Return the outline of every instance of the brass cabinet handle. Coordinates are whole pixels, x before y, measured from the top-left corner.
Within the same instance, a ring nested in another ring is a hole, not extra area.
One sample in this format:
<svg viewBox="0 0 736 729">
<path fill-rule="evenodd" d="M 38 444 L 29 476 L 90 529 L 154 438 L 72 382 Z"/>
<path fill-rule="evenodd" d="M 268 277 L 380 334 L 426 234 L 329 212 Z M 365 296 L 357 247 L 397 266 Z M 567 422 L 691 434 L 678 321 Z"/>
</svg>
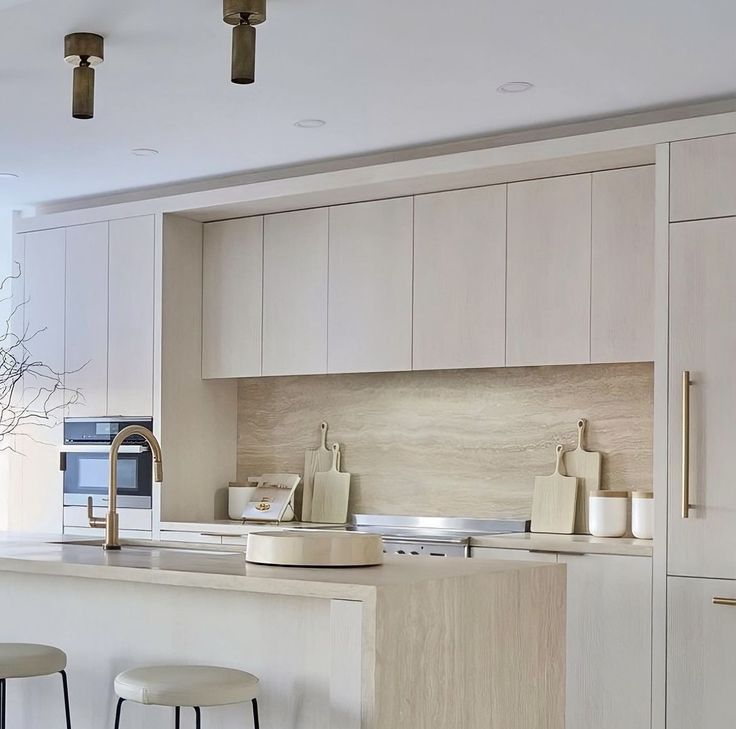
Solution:
<svg viewBox="0 0 736 729">
<path fill-rule="evenodd" d="M 731 606 L 736 606 L 736 599 L 731 598 L 719 597 L 713 597 L 712 601 L 714 605 Z"/>
<path fill-rule="evenodd" d="M 690 388 L 691 384 L 690 371 L 684 370 L 682 376 L 682 502 L 681 506 L 682 510 L 682 519 L 688 519 L 690 507 L 689 485 L 690 461 Z"/>
</svg>

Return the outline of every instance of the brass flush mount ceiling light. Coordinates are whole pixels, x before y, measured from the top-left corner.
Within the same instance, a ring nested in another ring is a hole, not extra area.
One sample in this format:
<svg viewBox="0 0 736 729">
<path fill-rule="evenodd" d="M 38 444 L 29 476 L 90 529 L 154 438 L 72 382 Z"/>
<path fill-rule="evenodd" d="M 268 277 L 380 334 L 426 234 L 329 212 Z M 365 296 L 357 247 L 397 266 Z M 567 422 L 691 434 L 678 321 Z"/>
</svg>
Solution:
<svg viewBox="0 0 736 729">
<path fill-rule="evenodd" d="M 256 30 L 254 26 L 264 22 L 266 18 L 266 0 L 223 0 L 223 21 L 233 26 L 231 79 L 234 84 L 252 84 L 255 80 Z"/>
<path fill-rule="evenodd" d="M 73 90 L 72 113 L 73 117 L 79 119 L 91 119 L 94 115 L 94 66 L 104 62 L 104 38 L 98 34 L 81 32 L 67 35 L 64 40 L 64 54 L 66 63 L 75 64 L 73 79 Z"/>
</svg>

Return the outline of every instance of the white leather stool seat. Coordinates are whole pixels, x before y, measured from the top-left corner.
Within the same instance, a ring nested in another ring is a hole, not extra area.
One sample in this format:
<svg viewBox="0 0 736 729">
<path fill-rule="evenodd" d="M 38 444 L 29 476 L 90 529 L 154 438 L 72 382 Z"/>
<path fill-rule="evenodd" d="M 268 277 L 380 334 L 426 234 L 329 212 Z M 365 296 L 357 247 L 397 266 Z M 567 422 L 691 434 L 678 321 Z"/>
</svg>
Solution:
<svg viewBox="0 0 736 729">
<path fill-rule="evenodd" d="M 119 674 L 114 681 L 115 692 L 122 699 L 150 705 L 194 707 L 219 706 L 248 702 L 257 698 L 259 679 L 251 674 L 235 669 L 207 666 L 180 666 L 155 666 L 130 669 Z"/>
<path fill-rule="evenodd" d="M 0 679 L 33 677 L 53 674 L 65 670 L 67 662 L 67 656 L 63 651 L 51 646 L 36 644 L 14 643 L 0 643 Z"/>
</svg>

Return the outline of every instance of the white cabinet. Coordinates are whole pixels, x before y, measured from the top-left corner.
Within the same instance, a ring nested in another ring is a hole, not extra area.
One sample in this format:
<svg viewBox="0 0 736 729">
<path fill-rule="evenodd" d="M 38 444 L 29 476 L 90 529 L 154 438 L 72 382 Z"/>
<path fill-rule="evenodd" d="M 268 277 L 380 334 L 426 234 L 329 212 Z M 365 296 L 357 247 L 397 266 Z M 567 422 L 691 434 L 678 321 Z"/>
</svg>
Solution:
<svg viewBox="0 0 736 729">
<path fill-rule="evenodd" d="M 416 196 L 415 201 L 414 236 L 413 370 L 432 369 L 502 367 L 505 362 L 506 230 L 506 185 L 495 186 Z"/>
<path fill-rule="evenodd" d="M 592 179 L 592 262 L 591 303 L 591 362 L 619 362 L 650 361 L 654 360 L 654 166 L 647 166 L 594 173 Z"/>
<path fill-rule="evenodd" d="M 250 218 L 206 224 L 204 230 L 203 267 L 203 309 L 202 374 L 204 378 L 252 377 L 261 375 L 263 265 L 263 217 Z"/>
<path fill-rule="evenodd" d="M 108 412 L 113 415 L 150 416 L 153 412 L 154 320 L 154 273 L 155 239 L 153 215 L 109 221 L 109 299 L 108 342 Z"/>
<path fill-rule="evenodd" d="M 69 227 L 66 232 L 66 285 L 65 308 L 66 336 L 65 354 L 66 388 L 79 392 L 78 401 L 68 408 L 69 416 L 98 416 L 107 414 L 108 359 L 108 222 Z"/>
<path fill-rule="evenodd" d="M 736 508 L 733 461 L 734 445 L 734 414 L 736 410 L 736 381 L 734 377 L 736 358 L 736 284 L 736 217 L 670 225 L 669 487 L 668 572 L 673 575 L 736 579 L 736 530 L 733 525 Z M 690 370 L 690 504 L 689 519 L 682 518 L 682 373 Z"/>
<path fill-rule="evenodd" d="M 591 239 L 591 174 L 585 174 L 508 184 L 507 335 L 506 362 L 508 366 L 586 363 L 590 361 L 590 291 Z"/>
<path fill-rule="evenodd" d="M 491 560 L 508 560 L 557 563 L 557 553 L 553 552 L 546 552 L 518 549 L 514 549 L 483 547 L 473 547 L 471 550 L 471 557 L 480 559 Z"/>
<path fill-rule="evenodd" d="M 736 699 L 734 695 L 734 678 L 736 671 L 736 606 L 712 604 L 714 596 L 736 600 L 736 582 L 728 581 L 670 577 L 668 581 L 667 641 L 667 729 L 719 729 L 736 726 Z"/>
<path fill-rule="evenodd" d="M 328 371 L 332 373 L 411 370 L 412 364 L 412 294 L 413 202 L 410 197 L 373 202 L 330 207 L 329 255 L 328 362 Z"/>
<path fill-rule="evenodd" d="M 324 208 L 265 216 L 263 259 L 263 375 L 321 374 L 327 372 L 327 332 L 328 210 Z"/>
<path fill-rule="evenodd" d="M 692 220 L 736 215 L 736 133 L 719 136 L 681 141 L 671 144 L 670 161 L 670 220 L 675 221 Z"/>
<path fill-rule="evenodd" d="M 593 554 L 577 555 L 559 554 L 559 562 L 567 565 L 567 688 L 566 729 L 649 729 L 651 706 L 651 622 L 652 560 L 647 557 L 637 557 Z"/>
</svg>

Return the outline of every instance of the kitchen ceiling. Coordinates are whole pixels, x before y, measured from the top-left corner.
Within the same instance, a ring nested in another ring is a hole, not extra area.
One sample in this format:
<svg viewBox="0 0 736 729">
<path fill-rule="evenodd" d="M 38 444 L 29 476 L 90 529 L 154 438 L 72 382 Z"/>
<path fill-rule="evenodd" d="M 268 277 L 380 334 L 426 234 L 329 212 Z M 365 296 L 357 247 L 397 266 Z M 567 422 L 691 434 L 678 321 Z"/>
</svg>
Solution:
<svg viewBox="0 0 736 729">
<path fill-rule="evenodd" d="M 732 0 L 473 0 L 269 0 L 268 21 L 258 31 L 256 85 L 244 87 L 230 83 L 230 27 L 222 23 L 222 0 L 124 0 L 0 0 L 0 172 L 21 175 L 17 180 L 0 179 L 0 207 L 11 207 L 409 146 L 736 95 L 736 55 L 733 51 L 736 5 Z M 78 30 L 105 35 L 105 62 L 97 70 L 94 120 L 73 120 L 70 113 L 71 73 L 63 58 L 63 36 Z M 535 84 L 525 93 L 497 93 L 497 86 L 520 80 Z M 323 126 L 294 126 L 298 120 L 325 120 Z M 159 154 L 136 155 L 131 149 L 156 149 Z"/>
</svg>

